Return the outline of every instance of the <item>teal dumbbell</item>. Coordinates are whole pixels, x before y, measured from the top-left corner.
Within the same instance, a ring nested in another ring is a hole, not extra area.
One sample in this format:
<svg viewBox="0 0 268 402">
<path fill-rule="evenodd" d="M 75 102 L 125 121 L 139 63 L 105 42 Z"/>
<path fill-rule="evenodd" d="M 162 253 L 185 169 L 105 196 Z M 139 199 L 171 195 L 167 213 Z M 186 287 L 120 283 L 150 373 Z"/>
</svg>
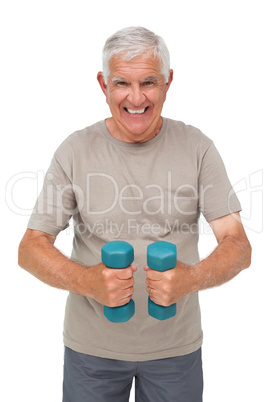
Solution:
<svg viewBox="0 0 268 402">
<path fill-rule="evenodd" d="M 147 265 L 152 269 L 159 271 L 165 271 L 171 269 L 175 267 L 177 263 L 177 250 L 175 245 L 171 243 L 164 241 L 159 241 L 149 245 L 147 248 Z M 170 318 L 176 315 L 176 303 L 169 306 L 162 306 L 155 303 L 148 296 L 148 311 L 149 315 L 159 320 L 165 320 Z"/>
<path fill-rule="evenodd" d="M 102 261 L 107 267 L 115 269 L 120 269 L 128 267 L 132 263 L 134 259 L 134 250 L 132 246 L 128 243 L 124 241 L 117 240 L 115 241 L 111 241 L 104 245 L 101 250 L 101 255 Z M 122 306 L 113 307 L 103 306 L 103 311 L 106 318 L 110 321 L 116 323 L 120 323 L 128 321 L 135 313 L 135 302 L 131 299 L 128 303 Z"/>
</svg>

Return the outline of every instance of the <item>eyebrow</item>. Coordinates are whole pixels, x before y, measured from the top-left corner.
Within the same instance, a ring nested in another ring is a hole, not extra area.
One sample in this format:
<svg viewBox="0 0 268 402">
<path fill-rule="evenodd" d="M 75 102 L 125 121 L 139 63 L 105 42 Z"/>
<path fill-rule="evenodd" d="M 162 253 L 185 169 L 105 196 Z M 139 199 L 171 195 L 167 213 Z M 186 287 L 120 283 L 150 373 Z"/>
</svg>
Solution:
<svg viewBox="0 0 268 402">
<path fill-rule="evenodd" d="M 148 82 L 152 81 L 154 82 L 158 82 L 159 79 L 157 77 L 151 76 L 150 77 L 146 77 L 143 81 L 142 79 L 141 82 Z M 129 81 L 125 78 L 121 77 L 116 77 L 112 78 L 112 80 L 113 83 L 122 82 L 127 82 Z"/>
<path fill-rule="evenodd" d="M 143 82 L 151 81 L 156 82 L 158 82 L 159 79 L 157 77 L 153 76 L 149 77 L 148 77 L 143 80 Z"/>
<path fill-rule="evenodd" d="M 112 80 L 113 83 L 124 81 L 127 81 L 125 78 L 121 77 L 116 77 L 112 78 Z"/>
</svg>

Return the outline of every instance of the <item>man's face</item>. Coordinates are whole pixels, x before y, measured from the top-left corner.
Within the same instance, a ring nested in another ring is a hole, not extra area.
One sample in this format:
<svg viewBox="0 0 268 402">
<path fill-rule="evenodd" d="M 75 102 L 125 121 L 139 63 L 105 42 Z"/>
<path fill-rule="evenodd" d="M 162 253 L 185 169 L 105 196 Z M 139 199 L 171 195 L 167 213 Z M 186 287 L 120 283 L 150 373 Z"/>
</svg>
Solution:
<svg viewBox="0 0 268 402">
<path fill-rule="evenodd" d="M 130 61 L 123 60 L 118 57 L 112 58 L 110 62 L 110 73 L 107 85 L 105 83 L 101 72 L 98 75 L 98 80 L 105 95 L 112 114 L 112 118 L 107 120 L 107 126 L 111 134 L 116 138 L 122 141 L 129 142 L 142 142 L 147 141 L 155 136 L 160 131 L 162 124 L 161 111 L 166 98 L 166 94 L 172 80 L 173 73 L 171 69 L 168 83 L 166 83 L 161 73 L 161 65 L 159 60 L 155 59 L 151 56 L 141 55 Z"/>
</svg>

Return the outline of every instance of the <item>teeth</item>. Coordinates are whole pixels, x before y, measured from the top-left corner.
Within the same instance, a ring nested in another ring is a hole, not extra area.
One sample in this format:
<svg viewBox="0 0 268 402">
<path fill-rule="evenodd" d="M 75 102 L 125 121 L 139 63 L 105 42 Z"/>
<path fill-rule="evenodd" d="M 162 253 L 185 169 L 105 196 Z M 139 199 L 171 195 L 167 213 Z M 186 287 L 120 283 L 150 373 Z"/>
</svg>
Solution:
<svg viewBox="0 0 268 402">
<path fill-rule="evenodd" d="M 131 114 L 143 114 L 144 113 L 146 108 L 140 110 L 136 110 L 128 109 L 126 107 L 127 112 Z"/>
</svg>

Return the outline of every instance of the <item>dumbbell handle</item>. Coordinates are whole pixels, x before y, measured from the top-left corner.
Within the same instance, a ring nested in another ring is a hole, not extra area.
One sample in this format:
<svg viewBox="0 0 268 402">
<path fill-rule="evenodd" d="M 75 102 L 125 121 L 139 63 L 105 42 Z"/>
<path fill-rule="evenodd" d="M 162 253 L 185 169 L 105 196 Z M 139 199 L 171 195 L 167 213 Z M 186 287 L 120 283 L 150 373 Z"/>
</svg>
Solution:
<svg viewBox="0 0 268 402">
<path fill-rule="evenodd" d="M 127 268 L 134 260 L 134 250 L 132 246 L 128 243 L 123 241 L 115 240 L 117 241 L 112 241 L 106 244 L 102 247 L 101 254 L 102 261 L 108 268 L 119 269 Z M 111 322 L 120 323 L 128 321 L 135 313 L 135 304 L 132 298 L 129 302 L 122 306 L 113 307 L 103 306 L 103 311 L 106 318 Z"/>
<path fill-rule="evenodd" d="M 171 269 L 175 267 L 177 263 L 177 253 L 176 246 L 171 243 L 163 241 L 158 241 L 148 246 L 147 251 L 147 264 L 150 268 L 162 272 Z M 165 306 L 159 305 L 155 303 L 148 297 L 148 311 L 149 315 L 159 320 L 165 320 L 170 318 L 176 315 L 176 303 L 169 306 Z"/>
</svg>

